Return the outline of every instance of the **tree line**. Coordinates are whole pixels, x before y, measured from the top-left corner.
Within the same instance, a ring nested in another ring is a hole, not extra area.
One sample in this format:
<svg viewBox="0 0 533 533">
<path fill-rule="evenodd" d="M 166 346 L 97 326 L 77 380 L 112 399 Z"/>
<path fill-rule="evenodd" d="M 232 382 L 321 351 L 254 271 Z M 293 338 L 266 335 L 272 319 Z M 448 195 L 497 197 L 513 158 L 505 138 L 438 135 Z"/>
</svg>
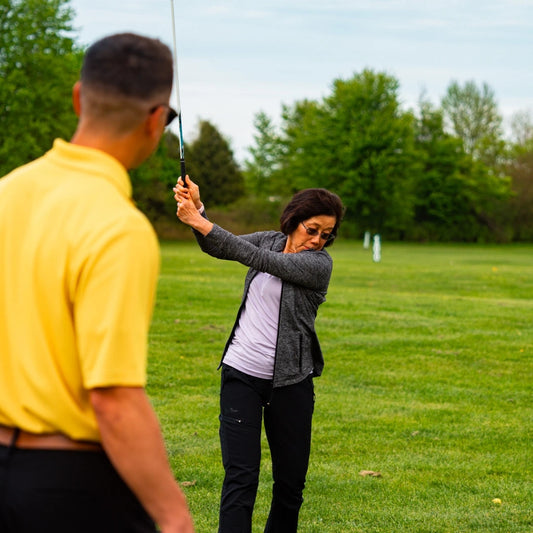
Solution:
<svg viewBox="0 0 533 533">
<path fill-rule="evenodd" d="M 348 78 L 333 81 L 331 93 L 319 101 L 304 100 L 283 108 L 280 125 L 275 127 L 272 119 L 263 113 L 256 114 L 255 125 L 257 132 L 245 173 L 249 189 L 258 194 L 290 193 L 305 187 L 325 187 L 338 192 L 347 207 L 344 228 L 349 236 L 359 237 L 365 232 L 378 233 L 389 239 L 453 241 L 508 241 L 533 239 L 533 121 L 527 112 L 516 114 L 513 121 L 513 141 L 504 141 L 502 121 L 493 91 L 485 84 L 451 82 L 439 106 L 434 105 L 422 95 L 416 109 L 405 110 L 400 106 L 398 80 L 386 73 L 367 69 Z"/>
<path fill-rule="evenodd" d="M 527 110 L 513 116 L 511 139 L 506 139 L 494 92 L 487 84 L 451 82 L 438 106 L 422 95 L 415 109 L 403 109 L 399 96 L 400 82 L 389 74 L 366 69 L 349 78 L 333 80 L 330 93 L 320 100 L 302 100 L 283 106 L 278 121 L 259 111 L 254 118 L 255 137 L 242 169 L 235 161 L 230 143 L 214 125 L 200 119 L 196 138 L 185 146 L 188 173 L 199 183 L 205 203 L 236 232 L 275 226 L 284 202 L 298 189 L 321 186 L 339 193 L 346 207 L 343 235 L 359 239 L 364 232 L 378 233 L 388 240 L 491 242 L 533 241 L 533 119 Z M 0 13 L 0 176 L 47 151 L 55 137 L 69 138 L 77 121 L 70 104 L 70 90 L 78 76 L 83 53 L 72 27 L 73 13 L 67 0 L 1 0 Z M 152 158 L 131 173 L 135 199 L 163 238 L 175 236 L 177 224 L 171 189 L 179 172 L 179 146 L 177 137 L 169 130 Z"/>
</svg>

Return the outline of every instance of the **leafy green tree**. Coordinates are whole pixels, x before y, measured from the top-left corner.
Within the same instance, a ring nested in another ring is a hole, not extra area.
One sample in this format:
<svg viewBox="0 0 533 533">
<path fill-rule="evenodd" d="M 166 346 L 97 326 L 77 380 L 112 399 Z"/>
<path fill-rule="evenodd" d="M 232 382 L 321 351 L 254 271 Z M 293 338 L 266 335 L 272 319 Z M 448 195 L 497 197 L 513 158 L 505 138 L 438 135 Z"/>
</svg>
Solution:
<svg viewBox="0 0 533 533">
<path fill-rule="evenodd" d="M 399 238 L 409 226 L 413 213 L 412 174 L 416 164 L 412 114 L 401 111 L 398 99 L 398 80 L 386 74 L 365 70 L 349 79 L 334 81 L 332 94 L 324 99 L 322 104 L 304 101 L 284 110 L 285 151 L 283 172 L 295 187 L 326 187 L 338 193 L 347 207 L 345 228 L 356 236 L 367 230 L 384 234 L 390 238 Z"/>
<path fill-rule="evenodd" d="M 50 148 L 55 137 L 69 138 L 73 133 L 76 123 L 76 117 L 72 109 L 71 96 L 72 87 L 78 76 L 83 52 L 74 44 L 72 26 L 73 12 L 68 6 L 68 0 L 0 0 L 0 175 L 39 156 Z"/>
<path fill-rule="evenodd" d="M 468 81 L 461 87 L 458 82 L 454 81 L 448 86 L 446 94 L 442 100 L 442 107 L 444 111 L 444 115 L 450 124 L 453 132 L 463 140 L 465 151 L 476 159 L 481 161 L 494 169 L 500 164 L 505 148 L 505 144 L 502 138 L 502 118 L 499 113 L 493 90 L 484 82 L 480 88 L 472 81 Z"/>
<path fill-rule="evenodd" d="M 502 240 L 507 238 L 504 224 L 499 216 L 503 203 L 508 200 L 510 193 L 509 180 L 498 177 L 488 167 L 465 152 L 461 139 L 445 132 L 442 110 L 433 109 L 429 103 L 422 101 L 420 105 L 420 116 L 416 123 L 416 144 L 419 154 L 420 169 L 416 176 L 415 192 L 416 196 L 415 223 L 410 233 L 410 237 L 423 240 L 466 241 L 489 240 L 496 238 Z"/>
<path fill-rule="evenodd" d="M 450 240 L 461 234 L 461 226 L 465 225 L 466 216 L 464 203 L 460 201 L 461 191 L 461 163 L 466 156 L 460 139 L 444 132 L 442 111 L 432 109 L 430 103 L 422 101 L 420 105 L 420 116 L 416 123 L 416 145 L 419 151 L 420 168 L 416 175 L 415 184 L 415 223 L 410 234 L 411 238 L 426 240 Z"/>
<path fill-rule="evenodd" d="M 279 158 L 279 171 L 270 179 L 278 194 L 285 196 L 290 196 L 298 190 L 309 187 L 314 187 L 324 176 L 324 169 L 313 163 L 320 158 L 319 152 L 322 147 L 314 141 L 316 131 L 320 129 L 319 121 L 322 113 L 319 102 L 304 100 L 295 103 L 292 107 L 287 105 L 283 106 L 282 121 L 282 132 L 280 137 Z"/>
<path fill-rule="evenodd" d="M 199 121 L 199 136 L 188 146 L 185 154 L 188 166 L 187 171 L 191 177 L 200 187 L 203 201 L 208 205 L 224 206 L 232 203 L 244 195 L 244 178 L 234 158 L 233 153 L 228 142 L 209 121 Z"/>
<path fill-rule="evenodd" d="M 530 111 L 517 111 L 511 118 L 512 142 L 512 149 L 513 155 L 520 153 L 525 153 L 533 150 L 533 117 Z"/>
<path fill-rule="evenodd" d="M 511 122 L 513 142 L 510 148 L 510 156 L 507 171 L 511 177 L 513 194 L 510 204 L 511 217 L 515 240 L 523 241 L 533 241 L 533 119 L 530 112 L 523 111 L 514 114 Z"/>
</svg>

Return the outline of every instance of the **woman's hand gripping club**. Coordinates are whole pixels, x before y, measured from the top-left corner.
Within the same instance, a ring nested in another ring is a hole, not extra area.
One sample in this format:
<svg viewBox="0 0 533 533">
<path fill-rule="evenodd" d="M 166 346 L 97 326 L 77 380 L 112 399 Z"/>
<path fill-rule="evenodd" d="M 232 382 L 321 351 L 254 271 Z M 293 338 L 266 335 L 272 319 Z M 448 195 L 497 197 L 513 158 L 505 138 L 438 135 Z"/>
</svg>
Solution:
<svg viewBox="0 0 533 533">
<path fill-rule="evenodd" d="M 202 215 L 200 211 L 203 207 L 200 197 L 200 193 L 198 185 L 193 182 L 187 175 L 186 178 L 186 187 L 181 176 L 178 180 L 176 185 L 173 189 L 174 193 L 174 197 L 177 202 L 177 215 L 180 220 L 205 236 L 211 231 L 213 224 Z"/>
</svg>

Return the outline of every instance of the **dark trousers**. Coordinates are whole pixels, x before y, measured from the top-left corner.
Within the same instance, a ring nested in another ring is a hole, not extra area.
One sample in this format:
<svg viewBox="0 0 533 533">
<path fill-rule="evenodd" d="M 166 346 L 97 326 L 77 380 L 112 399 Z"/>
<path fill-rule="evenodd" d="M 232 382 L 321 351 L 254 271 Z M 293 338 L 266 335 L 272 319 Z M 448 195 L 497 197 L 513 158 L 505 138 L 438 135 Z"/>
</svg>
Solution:
<svg viewBox="0 0 533 533">
<path fill-rule="evenodd" d="M 273 486 L 271 507 L 264 533 L 292 533 L 297 531 L 299 511 L 303 501 L 303 494 L 310 453 L 312 416 L 314 407 L 314 393 L 312 376 L 297 384 L 273 389 L 271 381 L 252 377 L 223 364 L 220 401 L 220 439 L 225 476 L 221 496 L 219 533 L 250 533 L 252 529 L 252 514 L 258 486 L 261 455 L 261 431 L 263 415 L 265 428 L 272 458 Z"/>
<path fill-rule="evenodd" d="M 137 499 L 116 472 L 103 452 L 81 451 L 31 450 L 0 446 L 0 532 L 6 533 L 156 533 L 155 525 Z"/>
</svg>

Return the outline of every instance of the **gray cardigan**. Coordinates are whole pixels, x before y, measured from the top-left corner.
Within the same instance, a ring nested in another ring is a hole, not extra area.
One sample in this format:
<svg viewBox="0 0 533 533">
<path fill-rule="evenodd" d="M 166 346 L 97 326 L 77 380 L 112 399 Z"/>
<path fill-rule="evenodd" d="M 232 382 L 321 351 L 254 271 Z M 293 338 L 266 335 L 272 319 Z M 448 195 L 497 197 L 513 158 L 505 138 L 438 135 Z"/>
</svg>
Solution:
<svg viewBox="0 0 533 533">
<path fill-rule="evenodd" d="M 215 224 L 209 234 L 204 236 L 195 231 L 195 235 L 202 250 L 215 258 L 237 261 L 251 268 L 246 275 L 243 297 L 236 320 L 224 351 L 223 358 L 233 338 L 240 316 L 245 304 L 251 281 L 258 272 L 266 272 L 282 279 L 282 287 L 273 381 L 273 387 L 279 387 L 294 384 L 303 380 L 312 372 L 315 377 L 322 373 L 324 361 L 314 325 L 319 305 L 324 303 L 332 271 L 332 259 L 326 250 L 316 251 L 304 251 L 296 253 L 282 253 L 287 238 L 282 232 L 270 231 L 261 232 L 240 236 L 236 236 Z"/>
</svg>

